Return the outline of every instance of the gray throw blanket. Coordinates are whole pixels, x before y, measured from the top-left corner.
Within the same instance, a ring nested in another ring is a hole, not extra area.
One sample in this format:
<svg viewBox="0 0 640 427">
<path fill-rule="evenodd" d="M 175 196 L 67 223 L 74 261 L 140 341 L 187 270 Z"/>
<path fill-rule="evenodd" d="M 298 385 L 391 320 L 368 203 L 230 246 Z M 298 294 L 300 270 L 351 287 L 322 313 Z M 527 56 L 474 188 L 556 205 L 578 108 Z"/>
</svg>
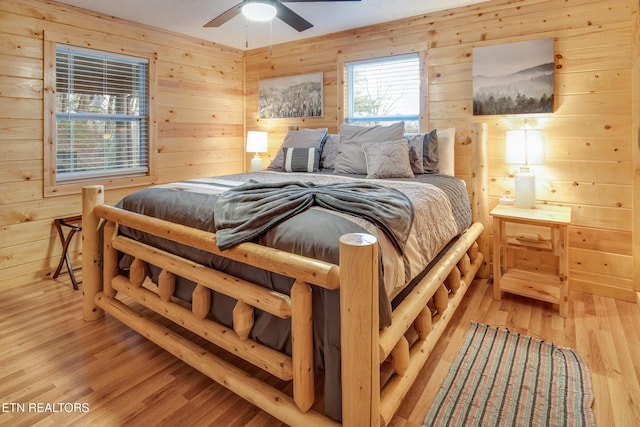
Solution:
<svg viewBox="0 0 640 427">
<path fill-rule="evenodd" d="M 398 249 L 402 252 L 413 223 L 413 207 L 409 198 L 400 191 L 379 185 L 363 183 L 336 183 L 320 185 L 308 182 L 293 181 L 274 183 L 263 183 L 248 181 L 247 183 L 223 192 L 217 199 L 214 210 L 217 242 L 220 249 L 224 250 L 240 243 L 252 240 L 276 225 L 314 205 L 363 217 L 380 227 L 390 238 Z"/>
</svg>

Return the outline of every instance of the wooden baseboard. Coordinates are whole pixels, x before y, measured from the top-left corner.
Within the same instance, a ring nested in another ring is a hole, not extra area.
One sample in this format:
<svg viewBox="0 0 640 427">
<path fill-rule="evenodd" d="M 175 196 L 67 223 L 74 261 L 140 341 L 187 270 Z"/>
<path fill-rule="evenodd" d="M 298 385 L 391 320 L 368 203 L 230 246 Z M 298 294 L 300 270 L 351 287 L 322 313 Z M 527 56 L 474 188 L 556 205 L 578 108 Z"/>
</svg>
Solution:
<svg viewBox="0 0 640 427">
<path fill-rule="evenodd" d="M 627 289 L 619 288 L 612 286 L 592 283 L 571 278 L 570 290 L 575 291 L 579 291 L 588 293 L 617 299 L 632 302 L 640 302 L 637 292 Z"/>
</svg>

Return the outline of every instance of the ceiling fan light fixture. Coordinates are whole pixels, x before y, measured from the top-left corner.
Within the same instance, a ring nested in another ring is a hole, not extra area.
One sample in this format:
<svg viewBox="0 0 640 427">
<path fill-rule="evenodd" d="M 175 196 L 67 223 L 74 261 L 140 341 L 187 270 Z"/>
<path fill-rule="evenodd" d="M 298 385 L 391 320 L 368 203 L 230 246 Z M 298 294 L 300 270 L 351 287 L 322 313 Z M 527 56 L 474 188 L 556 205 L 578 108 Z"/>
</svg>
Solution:
<svg viewBox="0 0 640 427">
<path fill-rule="evenodd" d="M 277 12 L 274 1 L 247 1 L 242 7 L 242 12 L 244 16 L 251 20 L 264 22 L 272 20 L 276 16 Z"/>
</svg>

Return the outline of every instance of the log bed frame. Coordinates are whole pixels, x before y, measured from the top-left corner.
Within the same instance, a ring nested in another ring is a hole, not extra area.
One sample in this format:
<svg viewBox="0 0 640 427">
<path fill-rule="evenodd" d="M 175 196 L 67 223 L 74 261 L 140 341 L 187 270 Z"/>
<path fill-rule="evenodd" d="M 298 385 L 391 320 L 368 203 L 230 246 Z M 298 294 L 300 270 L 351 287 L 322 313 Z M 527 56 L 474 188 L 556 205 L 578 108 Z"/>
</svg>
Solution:
<svg viewBox="0 0 640 427">
<path fill-rule="evenodd" d="M 341 322 L 342 406 L 343 426 L 384 426 L 388 424 L 423 366 L 477 273 L 485 277 L 488 269 L 483 254 L 488 254 L 488 242 L 482 233 L 487 220 L 487 124 L 473 124 L 471 133 L 473 158 L 472 187 L 473 223 L 393 312 L 391 325 L 380 331 L 378 327 L 378 246 L 374 237 L 366 234 L 347 234 L 341 238 L 339 266 L 251 243 L 244 243 L 223 252 L 218 251 L 214 234 L 104 205 L 104 190 L 101 185 L 83 188 L 83 316 L 86 321 L 96 320 L 108 313 L 220 384 L 289 425 L 336 426 L 340 424 L 315 410 L 311 285 L 340 290 Z M 289 295 L 284 295 L 116 234 L 120 224 L 296 279 Z M 116 293 L 120 293 L 201 337 L 283 380 L 293 380 L 292 397 L 258 379 L 115 298 Z M 248 339 L 255 307 L 283 318 L 291 317 L 292 333 L 292 357 Z M 206 317 L 211 303 L 211 289 L 238 300 L 233 312 L 233 329 L 228 328 Z M 176 274 L 196 283 L 191 308 L 172 301 Z M 162 268 L 156 293 L 142 286 L 148 274 L 147 262 Z M 118 252 L 128 253 L 135 258 L 128 278 L 118 275 Z M 97 235 L 104 220 L 104 239 Z"/>
</svg>

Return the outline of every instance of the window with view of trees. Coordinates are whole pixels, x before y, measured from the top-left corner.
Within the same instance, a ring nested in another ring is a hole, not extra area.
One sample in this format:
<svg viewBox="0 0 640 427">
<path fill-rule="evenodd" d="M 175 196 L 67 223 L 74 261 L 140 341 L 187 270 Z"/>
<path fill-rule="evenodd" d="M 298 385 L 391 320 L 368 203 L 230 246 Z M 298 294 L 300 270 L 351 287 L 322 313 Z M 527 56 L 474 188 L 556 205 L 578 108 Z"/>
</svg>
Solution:
<svg viewBox="0 0 640 427">
<path fill-rule="evenodd" d="M 347 113 L 345 119 L 347 123 L 365 125 L 388 124 L 401 121 L 405 121 L 405 132 L 410 133 L 419 133 L 420 99 L 420 59 L 418 53 L 414 53 L 345 63 L 345 68 L 347 83 Z"/>
<path fill-rule="evenodd" d="M 127 177 L 145 175 L 148 170 L 149 159 L 148 112 L 148 59 L 139 58 L 58 44 L 55 54 L 56 77 L 55 88 L 55 184 L 106 178 Z"/>
</svg>

